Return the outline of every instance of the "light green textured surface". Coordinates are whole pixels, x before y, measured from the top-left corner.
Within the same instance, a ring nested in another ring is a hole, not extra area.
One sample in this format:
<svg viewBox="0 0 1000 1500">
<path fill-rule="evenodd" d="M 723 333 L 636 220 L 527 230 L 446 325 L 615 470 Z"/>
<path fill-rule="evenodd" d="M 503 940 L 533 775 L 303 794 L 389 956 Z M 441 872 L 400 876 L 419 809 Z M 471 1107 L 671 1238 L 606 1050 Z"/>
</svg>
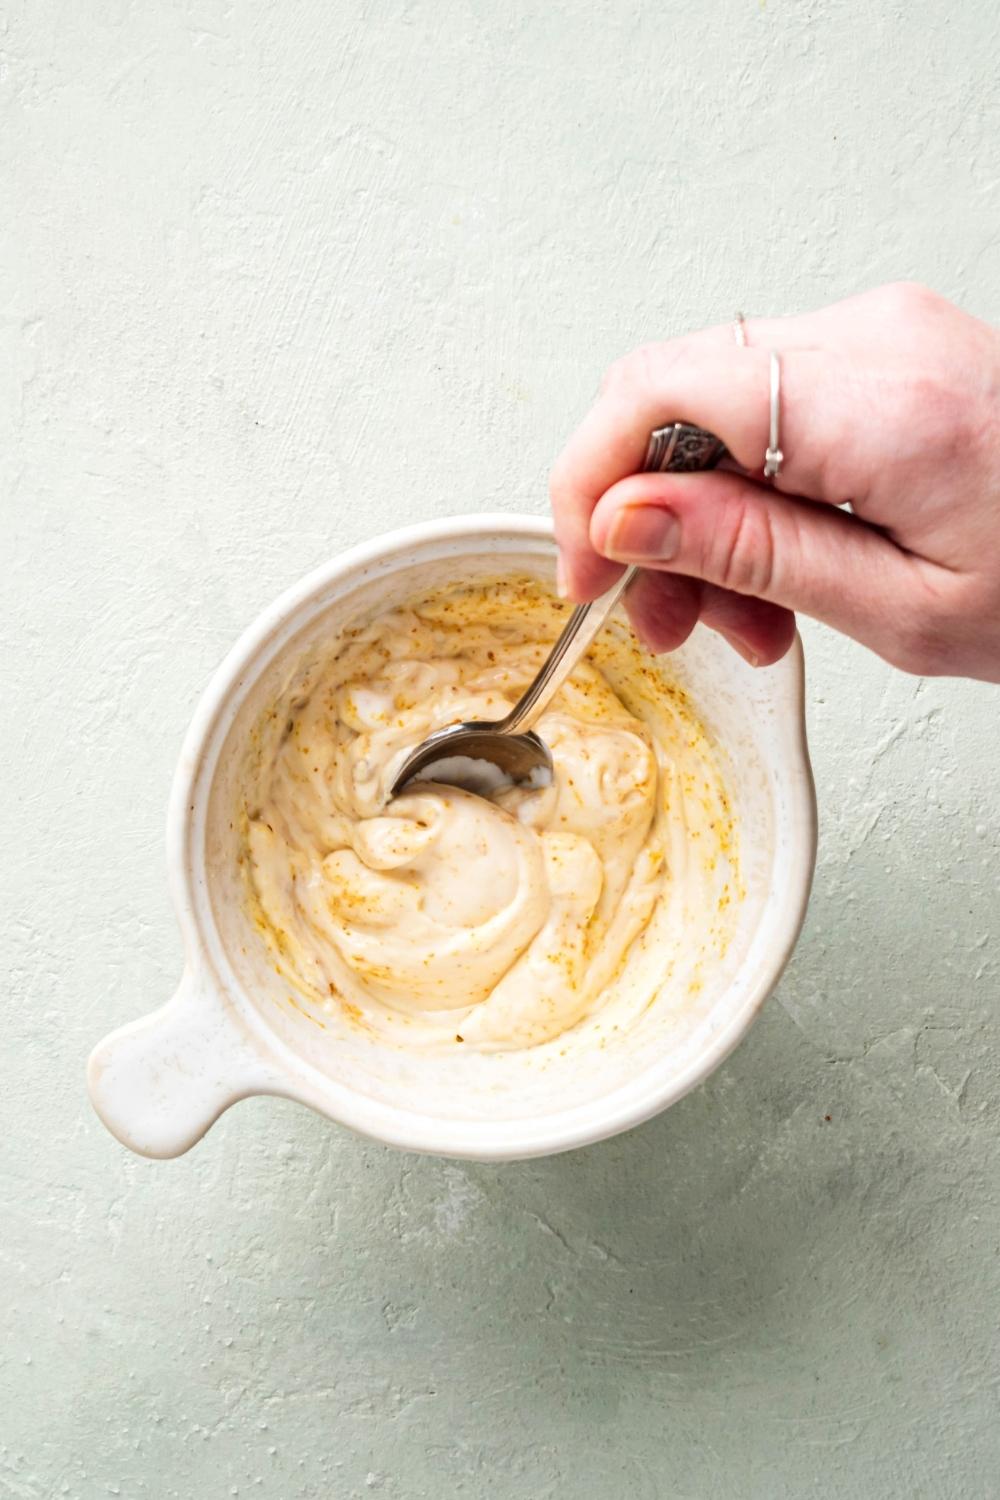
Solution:
<svg viewBox="0 0 1000 1500">
<path fill-rule="evenodd" d="M 100 1035 L 168 995 L 181 961 L 165 888 L 162 814 L 174 759 L 197 693 L 238 630 L 285 585 L 344 545 L 394 524 L 469 508 L 543 508 L 547 465 L 611 359 L 638 341 L 730 314 L 792 311 L 892 277 L 919 276 L 985 317 L 998 317 L 998 18 L 995 0 L 951 4 L 784 0 L 365 3 L 15 3 L 0 17 L 0 168 L 3 186 L 0 447 L 4 519 L 5 766 L 2 1154 L 0 1496 L 178 1500 L 628 1496 L 628 1500 L 991 1500 L 1000 1492 L 998 815 L 996 690 L 898 677 L 853 646 L 809 627 L 811 724 L 822 817 L 821 859 L 809 924 L 790 971 L 746 1043 L 709 1083 L 651 1125 L 595 1149 L 532 1164 L 484 1168 L 406 1157 L 356 1139 L 291 1106 L 261 1100 L 236 1108 L 187 1159 L 159 1165 L 132 1159 L 102 1131 L 83 1097 L 83 1059 Z"/>
</svg>

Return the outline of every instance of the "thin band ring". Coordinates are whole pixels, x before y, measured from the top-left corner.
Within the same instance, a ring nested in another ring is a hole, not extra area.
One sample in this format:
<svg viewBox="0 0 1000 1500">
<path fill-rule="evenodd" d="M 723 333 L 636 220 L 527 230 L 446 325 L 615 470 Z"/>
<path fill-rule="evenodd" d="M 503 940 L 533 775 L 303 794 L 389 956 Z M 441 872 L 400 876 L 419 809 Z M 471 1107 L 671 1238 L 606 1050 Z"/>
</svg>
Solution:
<svg viewBox="0 0 1000 1500">
<path fill-rule="evenodd" d="M 784 458 L 780 445 L 780 391 L 781 371 L 779 356 L 773 349 L 770 353 L 770 399 L 769 422 L 769 443 L 765 453 L 763 472 L 764 479 L 773 482 L 780 473 Z"/>
<path fill-rule="evenodd" d="M 763 476 L 766 481 L 773 483 L 780 473 L 784 458 L 780 443 L 780 394 L 781 372 L 778 354 L 772 350 L 770 357 L 769 442 L 765 454 Z M 748 348 L 748 341 L 745 315 L 739 310 L 735 315 L 732 327 L 737 347 Z"/>
</svg>

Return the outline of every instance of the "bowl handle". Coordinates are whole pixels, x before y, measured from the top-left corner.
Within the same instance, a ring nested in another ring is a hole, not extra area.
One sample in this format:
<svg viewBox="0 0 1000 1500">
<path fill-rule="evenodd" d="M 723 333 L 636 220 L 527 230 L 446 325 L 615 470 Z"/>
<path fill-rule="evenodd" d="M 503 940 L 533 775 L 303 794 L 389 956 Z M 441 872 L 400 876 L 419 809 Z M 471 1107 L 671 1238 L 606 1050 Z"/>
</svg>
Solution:
<svg viewBox="0 0 1000 1500">
<path fill-rule="evenodd" d="M 213 984 L 189 966 L 173 998 L 160 1009 L 111 1033 L 93 1051 L 88 1062 L 88 1087 L 93 1107 L 111 1133 L 134 1152 L 152 1158 L 171 1158 L 188 1151 L 228 1106 L 249 1095 L 280 1092 L 273 1068 L 218 995 Z"/>
</svg>

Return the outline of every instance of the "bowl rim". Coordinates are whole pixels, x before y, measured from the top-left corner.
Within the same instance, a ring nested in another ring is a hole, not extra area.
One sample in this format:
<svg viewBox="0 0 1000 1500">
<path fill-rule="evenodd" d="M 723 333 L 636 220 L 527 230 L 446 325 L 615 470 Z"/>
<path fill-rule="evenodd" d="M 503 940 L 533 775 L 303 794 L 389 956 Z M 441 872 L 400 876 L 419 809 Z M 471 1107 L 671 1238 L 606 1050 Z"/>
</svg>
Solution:
<svg viewBox="0 0 1000 1500">
<path fill-rule="evenodd" d="M 309 621 L 293 619 L 343 579 L 355 581 L 366 567 L 380 567 L 435 542 L 473 543 L 503 537 L 554 543 L 551 519 L 510 511 L 444 517 L 379 534 L 326 561 L 285 590 L 244 629 L 205 687 L 184 738 L 173 781 L 167 812 L 167 860 L 171 900 L 189 966 L 200 967 L 226 1004 L 228 1024 L 243 1027 L 276 1065 L 276 1083 L 262 1091 L 295 1099 L 362 1134 L 403 1149 L 482 1160 L 520 1159 L 574 1149 L 625 1131 L 668 1108 L 711 1074 L 742 1040 L 774 988 L 796 944 L 805 919 L 815 866 L 818 826 L 815 790 L 807 742 L 804 655 L 800 636 L 777 669 L 784 671 L 788 718 L 784 740 L 789 762 L 787 793 L 794 836 L 788 857 L 787 898 L 773 943 L 748 987 L 744 1002 L 689 1064 L 667 1081 L 641 1088 L 655 1064 L 594 1100 L 546 1115 L 491 1121 L 437 1117 L 381 1102 L 334 1080 L 296 1052 L 271 1028 L 231 971 L 226 980 L 213 953 L 213 936 L 205 933 L 195 888 L 199 859 L 194 836 L 199 826 L 197 788 L 207 802 L 218 766 L 218 751 L 246 693 L 274 657 L 266 651 L 287 631 L 292 639 Z M 248 1094 L 234 1077 L 231 1103 Z M 206 769 L 205 758 L 215 746 L 215 759 Z"/>
</svg>

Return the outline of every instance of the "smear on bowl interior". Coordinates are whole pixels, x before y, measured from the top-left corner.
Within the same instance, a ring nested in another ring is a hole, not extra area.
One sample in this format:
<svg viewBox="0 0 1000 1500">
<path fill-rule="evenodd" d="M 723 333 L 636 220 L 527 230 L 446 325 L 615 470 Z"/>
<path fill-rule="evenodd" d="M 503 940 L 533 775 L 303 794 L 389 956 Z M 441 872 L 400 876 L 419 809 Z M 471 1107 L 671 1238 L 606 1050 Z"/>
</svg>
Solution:
<svg viewBox="0 0 1000 1500">
<path fill-rule="evenodd" d="M 721 756 L 683 693 L 641 649 L 625 624 L 608 626 L 535 728 L 552 750 L 556 777 L 549 788 L 497 790 L 487 799 L 453 788 L 423 784 L 390 801 L 386 793 L 405 755 L 432 730 L 460 720 L 502 718 L 538 668 L 564 620 L 566 608 L 533 579 L 510 578 L 431 592 L 349 631 L 299 671 L 259 734 L 242 806 L 248 898 L 275 965 L 313 1012 L 340 1012 L 380 1039 L 413 1049 L 501 1051 L 559 1044 L 568 1038 L 600 1040 L 630 1024 L 662 995 L 697 992 L 704 967 L 722 957 L 732 934 L 740 892 L 737 841 Z"/>
</svg>

